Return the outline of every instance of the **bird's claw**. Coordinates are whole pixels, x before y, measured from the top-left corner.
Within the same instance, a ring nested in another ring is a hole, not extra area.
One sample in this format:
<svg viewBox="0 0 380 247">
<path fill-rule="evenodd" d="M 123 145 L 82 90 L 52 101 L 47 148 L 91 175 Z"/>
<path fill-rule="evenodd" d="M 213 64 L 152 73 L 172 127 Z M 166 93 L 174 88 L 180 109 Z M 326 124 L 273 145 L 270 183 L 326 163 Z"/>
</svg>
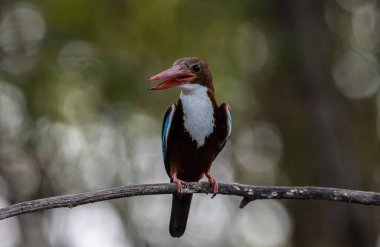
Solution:
<svg viewBox="0 0 380 247">
<path fill-rule="evenodd" d="M 183 180 L 181 180 L 174 176 L 172 179 L 173 179 L 173 182 L 177 184 L 177 192 L 178 194 L 182 194 L 183 190 L 183 186 L 187 185 L 186 184 Z"/>
<path fill-rule="evenodd" d="M 213 187 L 213 194 L 211 198 L 214 198 L 218 192 L 218 184 L 217 180 L 213 177 L 212 176 L 210 172 L 205 173 L 206 176 L 209 181 Z"/>
</svg>

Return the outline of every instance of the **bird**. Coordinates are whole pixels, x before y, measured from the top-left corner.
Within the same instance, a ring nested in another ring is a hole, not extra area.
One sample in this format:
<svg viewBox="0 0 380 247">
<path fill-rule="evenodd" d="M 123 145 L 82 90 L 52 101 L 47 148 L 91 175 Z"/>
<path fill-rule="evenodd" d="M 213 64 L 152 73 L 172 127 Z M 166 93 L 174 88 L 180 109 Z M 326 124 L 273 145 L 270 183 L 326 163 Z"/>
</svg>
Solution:
<svg viewBox="0 0 380 247">
<path fill-rule="evenodd" d="M 223 103 L 218 106 L 215 96 L 213 81 L 211 72 L 206 62 L 200 58 L 196 57 L 184 57 L 178 59 L 174 62 L 173 66 L 149 78 L 148 82 L 164 80 L 162 82 L 148 89 L 151 90 L 161 90 L 175 87 L 181 90 L 177 104 L 171 104 L 168 108 L 164 117 L 162 129 L 162 151 L 165 169 L 172 183 L 176 183 L 177 187 L 177 193 L 174 193 L 172 199 L 172 206 L 169 227 L 169 232 L 172 237 L 181 237 L 185 231 L 193 194 L 182 194 L 186 182 L 197 182 L 205 175 L 213 187 L 213 197 L 218 193 L 218 182 L 211 174 L 210 169 L 213 162 L 217 156 L 222 150 L 230 137 L 232 128 L 232 121 L 229 104 Z"/>
</svg>

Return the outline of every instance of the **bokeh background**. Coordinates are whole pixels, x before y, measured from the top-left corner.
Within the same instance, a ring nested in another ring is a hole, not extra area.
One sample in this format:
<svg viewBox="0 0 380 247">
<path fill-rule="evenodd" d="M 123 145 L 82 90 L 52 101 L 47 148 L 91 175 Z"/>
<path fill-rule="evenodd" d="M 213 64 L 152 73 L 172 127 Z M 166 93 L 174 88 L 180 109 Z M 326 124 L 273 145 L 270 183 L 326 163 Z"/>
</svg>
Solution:
<svg viewBox="0 0 380 247">
<path fill-rule="evenodd" d="M 292 0 L 241 1 L 163 0 L 100 1 L 94 0 L 42 0 L 26 1 L 0 0 L 0 206 L 32 199 L 94 190 L 129 184 L 168 182 L 161 156 L 160 136 L 162 119 L 168 105 L 176 101 L 179 93 L 177 89 L 151 92 L 144 81 L 152 75 L 168 67 L 178 58 L 184 56 L 198 56 L 207 60 L 213 72 L 217 100 L 231 104 L 234 122 L 232 138 L 211 169 L 218 181 L 265 185 L 314 185 L 380 191 L 380 74 L 379 59 L 380 37 L 380 5 L 376 0 L 324 0 L 314 1 Z M 340 203 L 309 201 L 256 201 L 242 210 L 238 209 L 240 199 L 236 197 L 195 195 L 186 232 L 182 239 L 172 239 L 167 231 L 172 196 L 160 195 L 115 200 L 82 206 L 72 209 L 54 209 L 0 221 L 0 247 L 37 246 L 75 247 L 90 246 L 240 246 L 281 247 L 380 246 L 380 213 L 378 208 Z"/>
</svg>

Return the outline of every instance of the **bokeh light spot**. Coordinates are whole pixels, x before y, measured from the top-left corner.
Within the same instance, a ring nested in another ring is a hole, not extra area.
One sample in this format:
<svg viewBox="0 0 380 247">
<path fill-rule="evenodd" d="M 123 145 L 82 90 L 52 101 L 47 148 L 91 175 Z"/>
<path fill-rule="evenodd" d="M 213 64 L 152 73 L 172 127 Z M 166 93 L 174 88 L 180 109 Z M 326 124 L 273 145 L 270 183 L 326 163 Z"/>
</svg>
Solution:
<svg viewBox="0 0 380 247">
<path fill-rule="evenodd" d="M 28 3 L 19 3 L 6 12 L 0 23 L 0 52 L 4 53 L 0 60 L 0 64 L 3 69 L 14 74 L 18 74 L 30 71 L 34 66 L 37 61 L 35 56 L 39 50 L 41 41 L 43 40 L 46 34 L 46 25 L 44 19 L 39 11 L 35 6 Z"/>
<path fill-rule="evenodd" d="M 25 102 L 23 94 L 20 89 L 15 86 L 11 84 L 6 82 L 0 81 L 0 133 L 5 136 L 14 140 L 21 140 L 26 136 L 22 136 L 23 131 L 26 126 L 25 115 L 25 111 L 24 106 Z"/>
<path fill-rule="evenodd" d="M 371 4 L 375 2 L 375 0 L 359 0 L 361 1 L 355 0 L 336 0 L 336 1 L 341 8 L 347 11 L 352 12 L 353 12 L 358 8 L 363 5 L 367 4 Z"/>
<path fill-rule="evenodd" d="M 271 171 L 275 168 L 282 155 L 283 146 L 281 138 L 280 133 L 277 128 L 273 125 L 269 123 L 262 122 L 256 124 L 255 128 L 243 130 L 237 139 L 238 142 L 235 148 L 237 153 L 237 157 L 239 161 L 247 170 L 256 172 Z"/>
<path fill-rule="evenodd" d="M 248 73 L 256 72 L 263 68 L 263 67 L 267 61 L 269 51 L 266 37 L 264 33 L 258 28 L 247 23 L 243 23 L 239 28 L 237 32 L 235 43 L 235 49 L 239 64 L 239 67 L 244 69 Z"/>
<path fill-rule="evenodd" d="M 266 247 L 285 246 L 290 236 L 292 229 L 292 222 L 286 210 L 282 204 L 276 201 L 270 200 L 272 201 L 256 201 L 250 205 L 244 210 L 250 210 L 249 214 L 243 214 L 239 215 L 233 228 L 231 234 L 235 246 L 253 246 Z M 236 237 L 240 235 L 242 237 Z"/>
<path fill-rule="evenodd" d="M 356 9 L 352 18 L 352 28 L 355 39 L 354 45 L 356 45 L 360 48 L 370 50 L 376 48 L 380 40 L 380 32 L 378 32 L 380 26 L 380 22 L 379 13 L 375 10 L 375 6 L 368 4 L 360 7 Z"/>
<path fill-rule="evenodd" d="M 361 99 L 369 97 L 373 95 L 378 89 L 380 85 L 379 66 L 377 59 L 374 55 L 370 53 L 360 52 L 355 52 L 351 51 L 340 58 L 336 63 L 333 68 L 333 76 L 335 84 L 337 87 L 346 97 L 354 99 Z"/>
<path fill-rule="evenodd" d="M 44 230 L 46 237 L 52 246 L 63 246 L 82 247 L 86 246 L 97 247 L 109 246 L 116 247 L 124 247 L 133 246 L 125 235 L 124 226 L 116 210 L 108 203 L 97 203 L 68 210 L 56 210 L 45 216 L 44 225 Z"/>
<path fill-rule="evenodd" d="M 72 41 L 66 44 L 59 52 L 58 58 L 58 62 L 60 66 L 64 71 L 68 73 L 81 74 L 93 71 L 96 66 L 100 64 L 100 60 L 98 59 L 99 53 L 98 49 L 95 45 L 91 43 L 86 41 L 79 40 L 77 41 Z"/>
</svg>

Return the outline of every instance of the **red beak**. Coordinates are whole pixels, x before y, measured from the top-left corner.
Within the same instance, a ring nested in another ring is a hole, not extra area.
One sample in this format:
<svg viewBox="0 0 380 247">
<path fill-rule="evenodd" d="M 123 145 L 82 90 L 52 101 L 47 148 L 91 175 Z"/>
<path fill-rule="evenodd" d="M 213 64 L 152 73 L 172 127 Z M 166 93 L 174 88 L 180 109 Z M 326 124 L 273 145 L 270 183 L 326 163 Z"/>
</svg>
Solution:
<svg viewBox="0 0 380 247">
<path fill-rule="evenodd" d="M 164 71 L 163 71 L 156 75 L 148 79 L 148 82 L 159 80 L 164 80 L 163 82 L 153 87 L 149 88 L 149 90 L 160 90 L 169 88 L 189 83 L 195 76 L 194 74 L 188 72 L 176 65 Z"/>
</svg>

